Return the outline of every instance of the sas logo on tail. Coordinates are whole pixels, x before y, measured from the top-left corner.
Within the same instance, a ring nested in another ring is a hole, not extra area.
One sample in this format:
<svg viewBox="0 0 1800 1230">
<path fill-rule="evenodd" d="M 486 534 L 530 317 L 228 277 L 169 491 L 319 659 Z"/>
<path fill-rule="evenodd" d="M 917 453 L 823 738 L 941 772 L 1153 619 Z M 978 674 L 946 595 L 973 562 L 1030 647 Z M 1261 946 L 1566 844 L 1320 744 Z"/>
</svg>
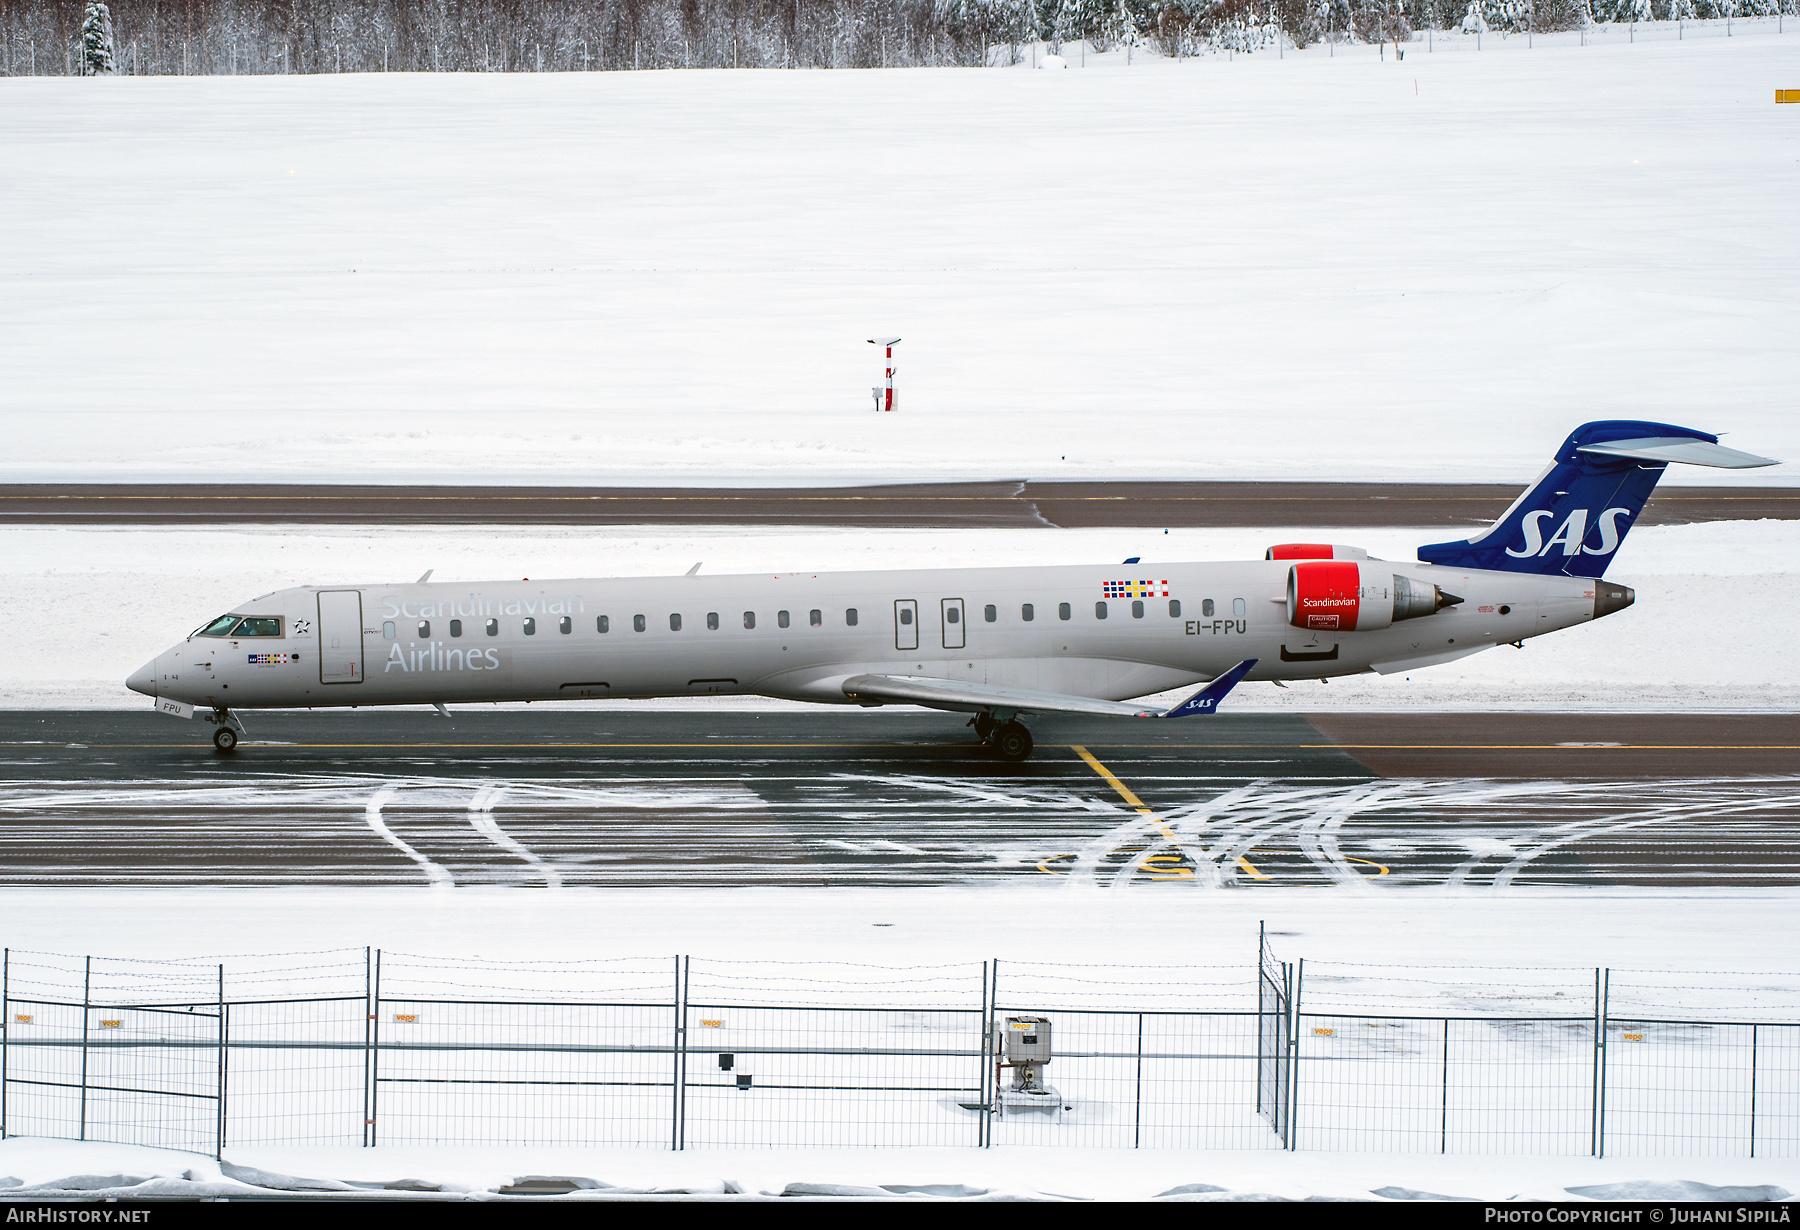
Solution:
<svg viewBox="0 0 1800 1230">
<path fill-rule="evenodd" d="M 1587 545 L 1589 509 L 1574 509 L 1548 541 L 1543 541 L 1542 523 L 1556 514 L 1551 510 L 1536 510 L 1525 515 L 1520 526 L 1524 534 L 1523 550 L 1506 548 L 1506 554 L 1515 558 L 1527 558 L 1549 554 L 1552 549 L 1560 545 L 1566 557 L 1581 553 L 1604 556 L 1616 550 L 1623 532 L 1616 522 L 1621 517 L 1631 517 L 1632 509 L 1614 506 L 1603 511 L 1593 523 L 1600 533 L 1600 545 L 1596 548 Z"/>
</svg>

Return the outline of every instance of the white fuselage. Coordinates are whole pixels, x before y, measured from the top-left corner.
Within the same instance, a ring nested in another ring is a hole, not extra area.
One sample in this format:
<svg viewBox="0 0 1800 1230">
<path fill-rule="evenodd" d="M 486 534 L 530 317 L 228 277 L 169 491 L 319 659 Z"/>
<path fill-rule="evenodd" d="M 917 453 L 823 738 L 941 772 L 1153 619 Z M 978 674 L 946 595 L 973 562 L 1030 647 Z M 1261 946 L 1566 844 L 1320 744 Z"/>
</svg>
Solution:
<svg viewBox="0 0 1800 1230">
<path fill-rule="evenodd" d="M 274 592 L 236 609 L 238 614 L 279 619 L 279 633 L 260 636 L 191 636 L 158 656 L 130 686 L 191 705 L 237 708 L 307 707 L 745 693 L 847 704 L 841 681 L 866 673 L 942 679 L 1120 701 L 1209 679 L 1243 659 L 1258 659 L 1251 680 L 1305 679 L 1422 667 L 1593 619 L 1595 581 L 1563 576 L 1459 570 L 1409 562 L 1381 563 L 1398 575 L 1457 594 L 1461 604 L 1373 631 L 1311 632 L 1289 625 L 1285 600 L 1288 561 L 1033 567 L 388 585 L 307 586 Z"/>
</svg>

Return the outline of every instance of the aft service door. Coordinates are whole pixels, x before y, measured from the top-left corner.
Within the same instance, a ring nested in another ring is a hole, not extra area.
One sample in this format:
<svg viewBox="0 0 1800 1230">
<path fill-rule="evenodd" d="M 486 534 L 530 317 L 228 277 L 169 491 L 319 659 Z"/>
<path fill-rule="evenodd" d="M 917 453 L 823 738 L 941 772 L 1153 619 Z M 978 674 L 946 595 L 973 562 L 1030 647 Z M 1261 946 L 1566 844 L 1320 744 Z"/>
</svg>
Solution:
<svg viewBox="0 0 1800 1230">
<path fill-rule="evenodd" d="M 959 598 L 941 599 L 942 630 L 942 646 L 947 649 L 962 649 L 965 645 L 964 612 L 963 600 Z"/>
<path fill-rule="evenodd" d="M 320 680 L 322 684 L 360 683 L 364 676 L 362 613 L 360 590 L 318 592 Z"/>
<path fill-rule="evenodd" d="M 898 650 L 916 650 L 919 644 L 917 600 L 895 600 L 895 645 Z"/>
</svg>

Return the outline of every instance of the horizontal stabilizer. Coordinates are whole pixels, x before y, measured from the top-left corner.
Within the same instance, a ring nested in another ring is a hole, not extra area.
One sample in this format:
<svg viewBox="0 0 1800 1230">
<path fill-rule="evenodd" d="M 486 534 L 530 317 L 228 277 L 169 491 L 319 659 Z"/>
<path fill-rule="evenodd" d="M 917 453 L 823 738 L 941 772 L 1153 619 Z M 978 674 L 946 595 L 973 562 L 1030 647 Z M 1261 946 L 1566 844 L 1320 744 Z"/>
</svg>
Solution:
<svg viewBox="0 0 1800 1230">
<path fill-rule="evenodd" d="M 1167 718 L 1208 715 L 1216 712 L 1217 706 L 1257 663 L 1257 658 L 1241 661 L 1180 704 L 1162 715 Z"/>
<path fill-rule="evenodd" d="M 1576 452 L 1669 463 L 1680 463 L 1720 468 L 1742 469 L 1776 465 L 1777 461 L 1726 447 L 1714 442 L 1686 437 L 1646 437 L 1582 446 Z"/>
</svg>

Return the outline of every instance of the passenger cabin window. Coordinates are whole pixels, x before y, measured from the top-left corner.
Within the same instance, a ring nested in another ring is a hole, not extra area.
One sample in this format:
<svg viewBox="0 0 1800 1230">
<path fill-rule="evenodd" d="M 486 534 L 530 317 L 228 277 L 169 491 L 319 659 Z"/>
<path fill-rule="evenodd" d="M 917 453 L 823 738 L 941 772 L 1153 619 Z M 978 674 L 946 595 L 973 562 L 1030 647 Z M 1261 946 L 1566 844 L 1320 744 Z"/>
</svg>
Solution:
<svg viewBox="0 0 1800 1230">
<path fill-rule="evenodd" d="M 392 621 L 385 621 L 382 625 L 382 634 L 384 639 L 391 640 L 397 639 L 397 635 L 396 624 Z"/>
<path fill-rule="evenodd" d="M 957 607 L 951 606 L 945 608 L 945 616 L 948 623 L 953 624 L 960 622 L 961 610 Z"/>
<path fill-rule="evenodd" d="M 706 625 L 708 630 L 718 630 L 720 626 L 720 620 L 718 612 L 708 612 L 706 619 Z"/>
<path fill-rule="evenodd" d="M 682 627 L 682 616 L 677 613 L 669 615 L 669 626 L 671 631 L 680 631 Z"/>
<path fill-rule="evenodd" d="M 1215 613 L 1215 605 L 1213 600 L 1209 599 L 1202 600 L 1201 612 L 1203 617 L 1212 617 Z"/>
<path fill-rule="evenodd" d="M 559 633 L 567 635 L 572 633 L 572 618 L 564 615 L 559 622 Z"/>
<path fill-rule="evenodd" d="M 1131 614 L 1134 619 L 1143 619 L 1145 611 L 1144 603 L 1140 600 L 1133 600 L 1131 608 Z"/>
<path fill-rule="evenodd" d="M 1233 600 L 1233 617 L 1239 619 L 1243 619 L 1246 615 L 1246 600 L 1239 598 Z"/>
<path fill-rule="evenodd" d="M 431 626 L 429 620 L 421 620 L 418 625 L 418 635 L 419 639 L 429 639 L 431 634 Z"/>
<path fill-rule="evenodd" d="M 743 625 L 745 629 L 754 629 L 756 625 L 756 617 L 754 611 L 745 611 L 743 614 Z"/>
<path fill-rule="evenodd" d="M 247 617 L 240 621 L 232 632 L 232 635 L 241 637 L 258 636 L 281 636 L 280 618 L 268 617 Z"/>
<path fill-rule="evenodd" d="M 784 629 L 789 627 L 790 619 L 788 610 L 780 610 L 777 614 L 777 621 L 778 627 Z"/>
<path fill-rule="evenodd" d="M 596 624 L 597 632 L 603 634 L 610 632 L 610 616 L 602 615 L 597 617 Z"/>
<path fill-rule="evenodd" d="M 499 622 L 497 618 L 490 618 L 485 623 L 485 634 L 490 637 L 497 637 L 499 632 Z"/>
<path fill-rule="evenodd" d="M 991 604 L 984 607 L 984 616 L 985 622 L 993 623 L 997 621 L 997 607 Z"/>
<path fill-rule="evenodd" d="M 1029 622 L 1034 621 L 1035 613 L 1034 605 L 1028 603 L 1021 606 L 1021 617 L 1022 621 Z"/>
<path fill-rule="evenodd" d="M 534 617 L 528 617 L 523 620 L 522 628 L 525 635 L 530 636 L 535 635 L 536 629 L 536 621 Z"/>
<path fill-rule="evenodd" d="M 637 614 L 633 616 L 633 628 L 635 632 L 643 633 L 646 629 L 646 617 L 642 614 Z"/>
<path fill-rule="evenodd" d="M 845 619 L 846 625 L 853 627 L 858 625 L 858 611 L 854 608 L 848 608 L 845 613 Z"/>
<path fill-rule="evenodd" d="M 1104 601 L 1097 601 L 1095 604 L 1095 615 L 1096 619 L 1105 620 L 1108 616 L 1108 604 Z"/>
<path fill-rule="evenodd" d="M 1065 602 L 1058 605 L 1058 616 L 1060 620 L 1066 621 L 1071 619 L 1072 615 L 1071 605 Z"/>
<path fill-rule="evenodd" d="M 900 609 L 900 623 L 904 626 L 913 624 L 913 610 L 909 607 L 904 607 Z"/>
<path fill-rule="evenodd" d="M 822 626 L 822 611 L 819 609 L 813 609 L 809 611 L 809 626 L 814 627 L 818 627 Z"/>
<path fill-rule="evenodd" d="M 220 637 L 228 635 L 231 631 L 240 621 L 240 617 L 236 615 L 226 615 L 218 618 L 198 630 L 195 635 Z"/>
<path fill-rule="evenodd" d="M 461 620 L 454 619 L 449 622 L 449 633 L 452 638 L 460 638 L 463 633 Z"/>
<path fill-rule="evenodd" d="M 1181 604 L 1179 600 L 1170 600 L 1168 604 L 1168 613 L 1171 618 L 1179 618 L 1181 614 Z"/>
</svg>

